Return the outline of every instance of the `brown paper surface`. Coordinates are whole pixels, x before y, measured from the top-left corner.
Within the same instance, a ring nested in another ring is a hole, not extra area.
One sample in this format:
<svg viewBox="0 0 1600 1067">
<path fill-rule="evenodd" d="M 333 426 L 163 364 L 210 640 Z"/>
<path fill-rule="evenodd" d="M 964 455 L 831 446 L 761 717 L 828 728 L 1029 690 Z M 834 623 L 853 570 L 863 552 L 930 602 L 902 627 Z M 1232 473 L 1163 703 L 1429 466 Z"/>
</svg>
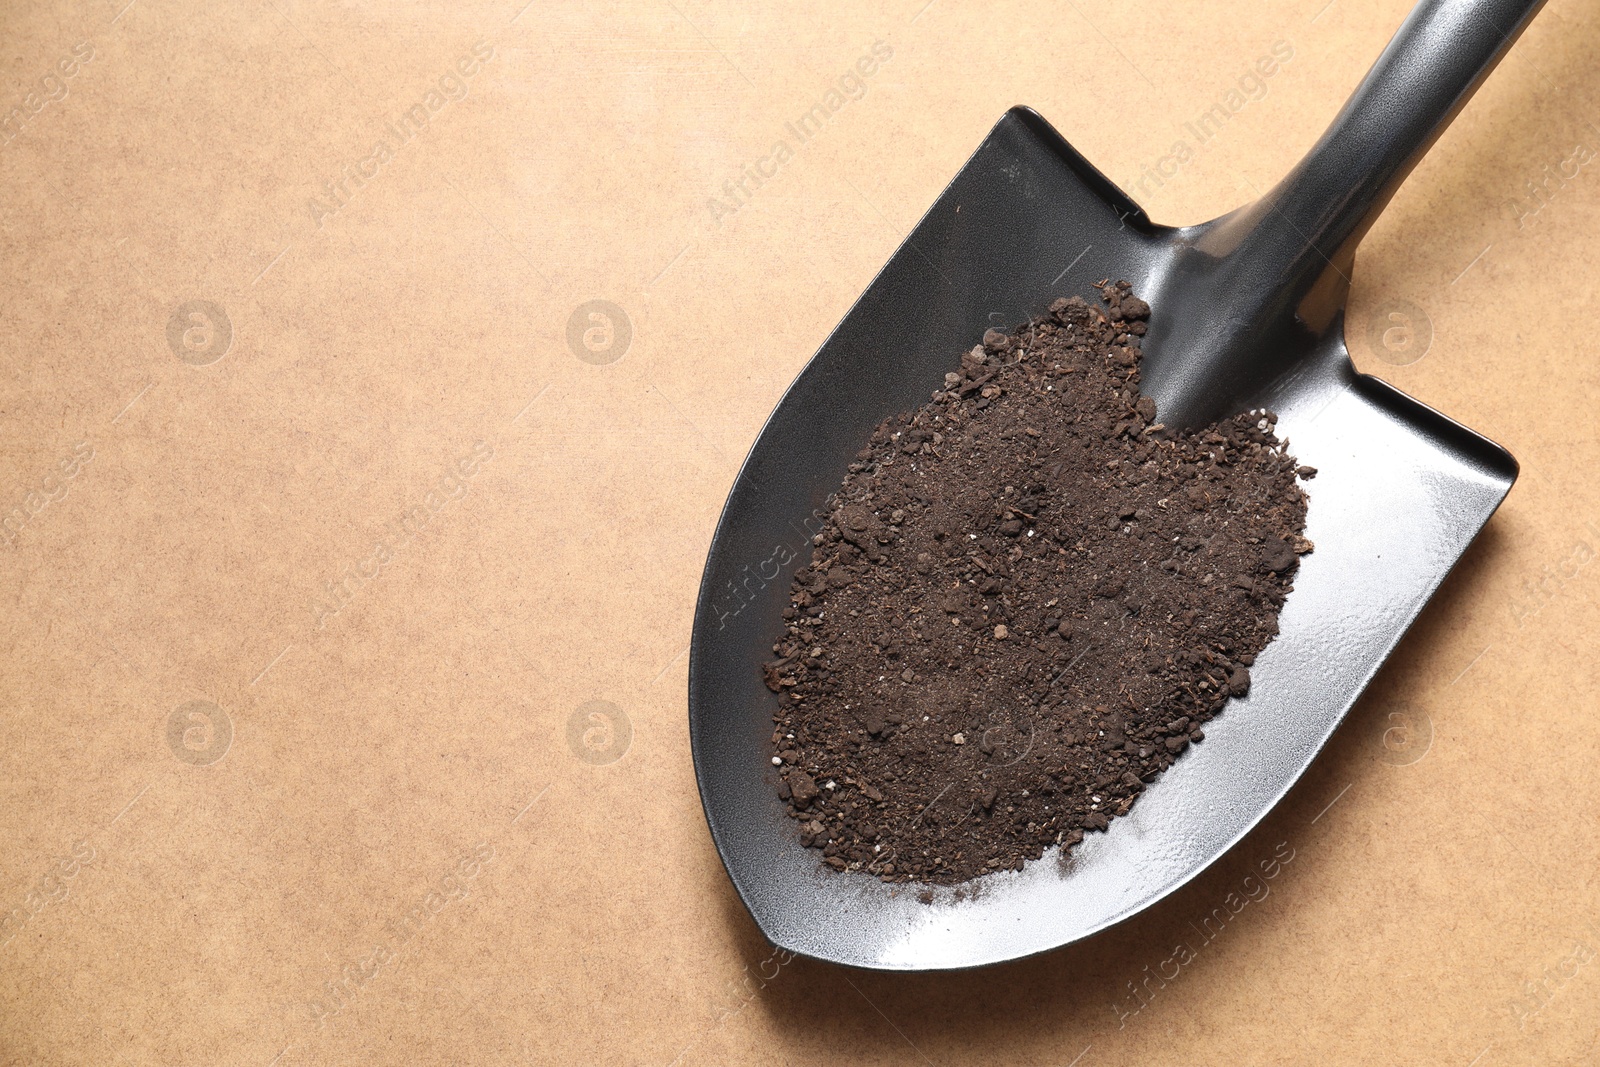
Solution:
<svg viewBox="0 0 1600 1067">
<path fill-rule="evenodd" d="M 9 4 L 0 23 L 0 248 L 5 294 L 0 330 L 0 795 L 0 1064 L 892 1064 L 1583 1063 L 1600 1060 L 1600 846 L 1594 834 L 1600 506 L 1591 315 L 1600 278 L 1600 15 L 1580 0 L 1554 0 L 1405 186 L 1361 250 L 1347 324 L 1357 364 L 1508 446 L 1524 466 L 1511 496 L 1300 787 L 1229 856 L 1168 901 L 1088 943 L 979 973 L 896 977 L 773 957 L 732 891 L 705 830 L 687 749 L 685 682 L 691 613 L 708 539 L 740 460 L 785 386 L 1008 105 L 1030 103 L 1162 222 L 1196 222 L 1233 208 L 1276 180 L 1318 136 L 1408 10 L 1405 0 L 1272 0 L 1254 5 L 917 1 L 841 5 L 692 0 L 424 5 L 96 0 Z M 785 125 L 864 66 L 825 129 L 778 159 Z M 1293 858 L 1212 937 L 1199 930 L 1274 852 Z M 1236 90 L 1244 100 L 1203 144 L 1185 126 Z M 1249 74 L 1276 46 L 1293 54 L 1267 79 Z"/>
</svg>

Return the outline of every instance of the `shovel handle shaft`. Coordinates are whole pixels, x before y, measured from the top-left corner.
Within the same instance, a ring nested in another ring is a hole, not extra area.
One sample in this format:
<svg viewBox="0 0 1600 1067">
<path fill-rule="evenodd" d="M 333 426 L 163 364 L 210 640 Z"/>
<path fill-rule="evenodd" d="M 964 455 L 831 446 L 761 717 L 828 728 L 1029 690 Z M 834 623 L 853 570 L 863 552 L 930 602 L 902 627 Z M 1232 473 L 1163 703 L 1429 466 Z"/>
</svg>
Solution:
<svg viewBox="0 0 1600 1067">
<path fill-rule="evenodd" d="M 1194 228 L 1188 247 L 1152 287 L 1150 300 L 1170 317 L 1153 317 L 1146 340 L 1146 383 L 1157 401 L 1159 417 L 1169 426 L 1201 427 L 1289 372 L 1342 324 L 1356 247 L 1408 174 L 1457 114 L 1543 4 L 1543 0 L 1420 0 L 1318 142 L 1284 179 L 1256 201 L 1224 217 Z"/>
<path fill-rule="evenodd" d="M 1352 96 L 1311 151 L 1266 198 L 1272 210 L 1304 237 L 1303 261 L 1288 272 L 1309 281 L 1333 264 L 1347 279 L 1355 248 L 1414 166 L 1432 146 L 1541 7 L 1545 0 L 1420 0 Z"/>
</svg>

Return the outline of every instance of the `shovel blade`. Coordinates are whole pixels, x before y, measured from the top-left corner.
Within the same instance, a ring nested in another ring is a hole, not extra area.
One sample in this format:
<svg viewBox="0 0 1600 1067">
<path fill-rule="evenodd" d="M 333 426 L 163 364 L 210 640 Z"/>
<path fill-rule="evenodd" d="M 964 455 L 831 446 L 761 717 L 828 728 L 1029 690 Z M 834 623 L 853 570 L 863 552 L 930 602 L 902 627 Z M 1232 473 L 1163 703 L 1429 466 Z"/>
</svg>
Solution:
<svg viewBox="0 0 1600 1067">
<path fill-rule="evenodd" d="M 1230 701 L 1199 744 L 1147 788 L 1131 811 L 1066 854 L 1054 849 L 1020 871 L 985 876 L 967 900 L 941 890 L 931 905 L 918 902 L 918 888 L 824 869 L 777 797 L 770 739 L 777 700 L 763 685 L 761 665 L 780 636 L 792 573 L 803 564 L 849 464 L 879 421 L 921 405 L 988 326 L 1011 327 L 1104 278 L 1129 280 L 1137 292 L 1156 292 L 1192 232 L 1156 226 L 1036 114 L 1017 108 L 1002 119 L 792 385 L 757 439 L 733 487 L 713 539 L 697 607 L 689 672 L 690 735 L 694 762 L 709 829 L 734 885 L 762 932 L 780 949 L 848 965 L 895 970 L 957 969 L 1015 959 L 1073 942 L 1139 912 L 1194 878 L 1250 830 L 1298 779 L 1511 486 L 1517 465 L 1502 448 L 1353 368 L 1337 327 L 1295 360 L 1293 369 L 1234 407 L 1271 406 L 1299 461 L 1315 467 L 1306 534 L 1318 547 L 1302 561 L 1279 621 L 1281 633 L 1256 661 L 1250 695 Z"/>
</svg>

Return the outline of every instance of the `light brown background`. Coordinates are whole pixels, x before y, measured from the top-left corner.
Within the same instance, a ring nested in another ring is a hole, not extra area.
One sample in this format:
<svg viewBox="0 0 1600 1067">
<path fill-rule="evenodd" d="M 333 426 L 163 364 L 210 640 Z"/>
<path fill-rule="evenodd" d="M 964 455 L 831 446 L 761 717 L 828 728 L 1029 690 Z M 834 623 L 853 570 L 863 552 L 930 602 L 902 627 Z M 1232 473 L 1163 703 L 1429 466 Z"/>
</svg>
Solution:
<svg viewBox="0 0 1600 1067">
<path fill-rule="evenodd" d="M 687 752 L 684 688 L 691 613 L 705 548 L 738 463 L 781 391 L 1006 106 L 1031 103 L 1115 180 L 1128 183 L 1279 40 L 1296 54 L 1180 173 L 1140 197 L 1158 221 L 1194 222 L 1231 209 L 1276 179 L 1313 141 L 1406 12 L 1406 0 L 1278 0 L 1248 4 L 933 0 L 838 4 L 721 0 L 362 5 L 98 0 L 7 4 L 0 25 L 6 111 L 84 40 L 94 55 L 0 150 L 0 510 L 32 514 L 0 553 L 0 882 L 0 1062 L 7 1064 L 901 1064 L 1586 1063 L 1600 1058 L 1599 888 L 1596 549 L 1600 549 L 1595 341 L 1600 176 L 1586 166 L 1531 217 L 1513 204 L 1581 141 L 1600 150 L 1600 16 L 1582 0 L 1555 0 L 1411 179 L 1361 250 L 1349 322 L 1357 363 L 1511 447 L 1524 474 L 1501 511 L 1303 784 L 1236 852 L 1166 903 L 1087 944 L 974 974 L 897 977 L 773 959 L 731 890 L 706 834 Z M 857 99 L 720 226 L 707 203 L 880 38 L 895 50 Z M 1112 1005 L 1280 841 L 1296 858 L 1198 959 L 1121 1028 Z M 319 227 L 307 205 L 480 40 L 494 49 L 468 87 Z M 633 338 L 614 363 L 580 361 L 565 338 L 573 310 L 598 298 L 624 308 Z M 215 301 L 232 324 L 227 354 L 196 367 L 167 343 L 168 320 L 188 300 Z M 432 521 L 318 626 L 323 584 L 368 561 L 386 524 L 421 504 Z M 1432 325 L 1427 353 L 1373 351 L 1367 327 L 1403 299 Z M 172 747 L 167 721 L 193 699 L 219 706 L 234 734 L 221 760 L 201 727 Z M 491 450 L 455 500 L 427 496 L 478 441 Z M 619 710 L 571 744 L 568 719 L 592 699 Z M 50 477 L 81 441 L 94 455 L 69 481 Z M 419 907 L 428 918 L 401 944 L 392 925 Z"/>
</svg>

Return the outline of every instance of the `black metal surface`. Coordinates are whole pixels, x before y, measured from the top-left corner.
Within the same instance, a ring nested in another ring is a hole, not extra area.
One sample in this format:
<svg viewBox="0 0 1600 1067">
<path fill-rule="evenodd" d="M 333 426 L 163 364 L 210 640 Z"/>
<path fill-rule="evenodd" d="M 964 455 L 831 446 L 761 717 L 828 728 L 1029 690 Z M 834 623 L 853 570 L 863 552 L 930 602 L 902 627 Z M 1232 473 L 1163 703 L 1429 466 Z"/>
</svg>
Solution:
<svg viewBox="0 0 1600 1067">
<path fill-rule="evenodd" d="M 1299 777 L 1511 486 L 1517 464 L 1502 448 L 1373 378 L 1356 374 L 1343 343 L 1342 312 L 1355 245 L 1409 171 L 1542 3 L 1538 0 L 1423 0 L 1320 142 L 1283 182 L 1258 202 L 1211 223 L 1181 230 L 1154 225 L 1033 111 L 1017 108 L 1003 118 L 789 389 L 758 438 L 729 496 L 706 563 L 688 668 L 691 747 L 709 827 L 734 886 L 773 944 L 819 959 L 882 969 L 958 968 L 1007 960 L 1069 943 L 1139 911 L 1194 877 L 1254 826 Z M 781 632 L 789 582 L 853 454 L 883 417 L 919 406 L 988 325 L 1013 325 L 1104 277 L 1128 279 L 1154 308 L 1145 347 L 1145 386 L 1168 423 L 1200 424 L 1228 412 L 1269 405 L 1301 461 L 1317 467 L 1306 533 L 1318 548 L 1303 560 L 1274 641 L 1255 664 L 1252 690 L 1207 727 L 1207 739 L 1149 787 L 1131 813 L 1065 856 L 1053 850 L 1020 872 L 986 876 L 975 899 L 920 904 L 906 887 L 822 869 L 813 850 L 804 849 L 774 790 L 770 737 L 775 702 L 758 669 Z"/>
</svg>

